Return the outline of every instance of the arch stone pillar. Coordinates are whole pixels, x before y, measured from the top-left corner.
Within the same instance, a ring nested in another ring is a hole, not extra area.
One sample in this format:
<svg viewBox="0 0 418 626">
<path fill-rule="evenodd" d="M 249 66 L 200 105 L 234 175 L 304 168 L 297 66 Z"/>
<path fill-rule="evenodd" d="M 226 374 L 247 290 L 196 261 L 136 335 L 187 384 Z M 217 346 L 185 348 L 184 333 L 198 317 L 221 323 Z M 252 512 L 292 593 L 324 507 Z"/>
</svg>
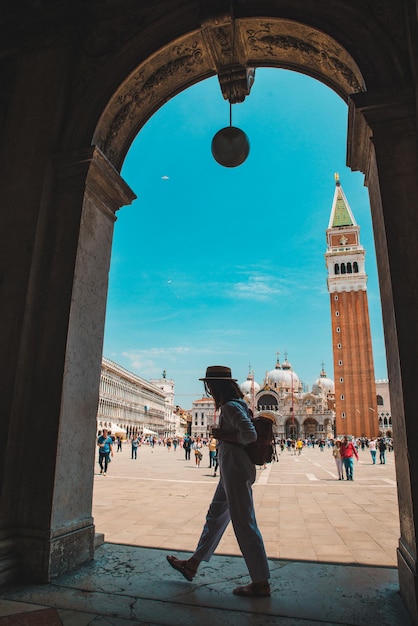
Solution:
<svg viewBox="0 0 418 626">
<path fill-rule="evenodd" d="M 398 568 L 401 594 L 412 616 L 418 622 L 418 588 L 417 565 L 418 542 L 415 522 L 418 518 L 418 456 L 415 451 L 418 438 L 418 424 L 416 408 L 416 368 L 418 349 L 418 285 L 417 281 L 418 203 L 418 141 L 416 123 L 415 99 L 412 93 L 399 91 L 397 93 L 375 94 L 363 93 L 352 96 L 350 106 L 348 165 L 365 172 L 370 195 L 380 286 L 393 420 L 401 536 L 398 549 Z"/>
<path fill-rule="evenodd" d="M 96 422 L 109 268 L 115 213 L 121 206 L 132 202 L 135 196 L 100 150 L 93 148 L 56 159 L 48 178 L 51 187 L 48 208 L 38 226 L 34 250 L 34 265 L 27 293 L 27 316 L 23 331 L 9 437 L 0 504 L 0 572 L 3 580 L 13 579 L 23 570 L 26 580 L 44 583 L 92 558 L 94 550 L 94 525 L 92 517 L 93 464 L 96 454 Z"/>
</svg>

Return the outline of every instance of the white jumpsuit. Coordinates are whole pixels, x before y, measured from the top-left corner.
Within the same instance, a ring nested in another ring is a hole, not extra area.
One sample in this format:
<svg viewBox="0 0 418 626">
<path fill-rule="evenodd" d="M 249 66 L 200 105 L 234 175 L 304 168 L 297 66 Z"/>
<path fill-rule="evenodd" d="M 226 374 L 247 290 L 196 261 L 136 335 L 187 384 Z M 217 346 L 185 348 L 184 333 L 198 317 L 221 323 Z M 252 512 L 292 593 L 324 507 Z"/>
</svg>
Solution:
<svg viewBox="0 0 418 626">
<path fill-rule="evenodd" d="M 249 415 L 245 401 L 237 398 L 222 405 L 219 418 L 219 425 L 225 437 L 233 439 L 238 445 L 220 440 L 218 444 L 218 455 L 220 470 L 220 479 L 208 511 L 204 528 L 193 556 L 200 561 L 208 561 L 216 549 L 229 522 L 232 521 L 233 529 L 253 582 L 261 582 L 269 579 L 270 573 L 262 537 L 257 525 L 254 508 L 252 490 L 256 475 L 256 470 L 243 446 L 256 440 L 257 435 Z"/>
</svg>

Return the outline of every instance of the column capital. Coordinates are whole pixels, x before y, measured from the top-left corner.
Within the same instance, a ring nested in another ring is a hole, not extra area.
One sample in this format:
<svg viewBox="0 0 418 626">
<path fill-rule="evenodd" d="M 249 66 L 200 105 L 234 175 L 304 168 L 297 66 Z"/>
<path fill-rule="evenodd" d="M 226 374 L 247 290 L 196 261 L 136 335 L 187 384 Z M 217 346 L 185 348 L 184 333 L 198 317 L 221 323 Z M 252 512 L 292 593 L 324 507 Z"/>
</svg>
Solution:
<svg viewBox="0 0 418 626">
<path fill-rule="evenodd" d="M 70 189 L 84 191 L 95 197 L 95 202 L 115 214 L 120 207 L 131 203 L 136 198 L 135 194 L 122 178 L 118 172 L 97 146 L 92 146 L 79 152 L 67 155 L 61 155 L 56 160 L 56 167 L 59 190 L 66 190 Z"/>
<path fill-rule="evenodd" d="M 414 93 L 410 90 L 400 90 L 388 92 L 361 92 L 353 94 L 349 97 L 348 131 L 347 146 L 347 165 L 353 170 L 361 171 L 368 177 L 370 163 L 373 150 L 372 144 L 392 142 L 394 137 L 398 140 L 402 136 L 411 136 L 416 133 L 416 102 Z"/>
<path fill-rule="evenodd" d="M 354 111 L 362 114 L 366 122 L 373 129 L 376 124 L 398 121 L 411 118 L 415 119 L 416 111 L 416 105 L 415 96 L 412 90 L 403 90 L 379 92 L 361 92 L 350 95 L 349 100 L 350 108 Z"/>
</svg>

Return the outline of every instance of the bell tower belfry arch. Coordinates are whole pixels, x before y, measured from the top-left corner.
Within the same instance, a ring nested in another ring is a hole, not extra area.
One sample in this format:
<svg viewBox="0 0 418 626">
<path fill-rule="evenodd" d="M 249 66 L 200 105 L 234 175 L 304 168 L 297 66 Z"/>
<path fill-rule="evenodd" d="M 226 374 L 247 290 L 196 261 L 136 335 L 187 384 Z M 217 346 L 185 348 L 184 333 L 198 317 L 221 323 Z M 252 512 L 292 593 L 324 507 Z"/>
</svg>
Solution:
<svg viewBox="0 0 418 626">
<path fill-rule="evenodd" d="M 132 140 L 152 114 L 172 96 L 196 82 L 217 74 L 223 94 L 238 101 L 248 96 L 257 66 L 284 68 L 308 74 L 333 88 L 348 104 L 347 162 L 351 169 L 363 172 L 370 195 L 375 237 L 392 403 L 401 528 L 398 556 L 401 593 L 413 617 L 418 616 L 418 460 L 408 447 L 417 439 L 415 373 L 418 350 L 418 281 L 415 270 L 418 235 L 417 59 L 418 37 L 416 7 L 410 0 L 357 2 L 340 0 L 331 3 L 266 0 L 220 0 L 182 0 L 172 10 L 164 0 L 131 3 L 127 0 L 109 0 L 105 3 L 73 3 L 63 0 L 58 13 L 52 3 L 7 4 L 2 13 L 4 32 L 0 70 L 5 94 L 0 101 L 2 127 L 0 185 L 4 202 L 1 287 L 5 294 L 0 311 L 0 349 L 5 364 L 0 400 L 0 529 L 2 580 L 23 579 L 44 582 L 92 557 L 94 546 L 94 525 L 91 515 L 95 418 L 114 213 L 135 196 L 118 174 Z M 42 461 L 30 468 L 23 462 L 34 446 L 42 447 Z M 65 445 L 70 433 L 79 464 Z M 80 497 L 68 498 L 76 490 Z"/>
</svg>

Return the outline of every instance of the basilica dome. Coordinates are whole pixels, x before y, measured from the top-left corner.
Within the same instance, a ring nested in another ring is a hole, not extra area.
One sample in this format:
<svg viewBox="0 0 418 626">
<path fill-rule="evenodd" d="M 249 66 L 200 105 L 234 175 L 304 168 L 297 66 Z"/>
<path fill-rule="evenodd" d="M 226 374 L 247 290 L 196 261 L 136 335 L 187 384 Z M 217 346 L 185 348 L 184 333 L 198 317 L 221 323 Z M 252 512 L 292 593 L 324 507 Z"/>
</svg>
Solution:
<svg viewBox="0 0 418 626">
<path fill-rule="evenodd" d="M 335 393 L 335 387 L 333 379 L 328 378 L 326 373 L 323 368 L 321 372 L 319 378 L 314 381 L 312 388 L 312 393 L 316 394 L 321 393 Z"/>
<path fill-rule="evenodd" d="M 244 396 L 251 396 L 252 393 L 257 394 L 260 389 L 260 385 L 256 382 L 254 380 L 253 374 L 249 374 L 246 380 L 241 385 L 240 383 L 240 388 Z"/>
<path fill-rule="evenodd" d="M 292 366 L 286 359 L 282 365 L 277 359 L 275 370 L 268 371 L 266 377 L 266 384 L 273 388 L 291 390 L 289 389 L 300 390 L 302 386 L 298 375 L 292 370 Z"/>
</svg>

